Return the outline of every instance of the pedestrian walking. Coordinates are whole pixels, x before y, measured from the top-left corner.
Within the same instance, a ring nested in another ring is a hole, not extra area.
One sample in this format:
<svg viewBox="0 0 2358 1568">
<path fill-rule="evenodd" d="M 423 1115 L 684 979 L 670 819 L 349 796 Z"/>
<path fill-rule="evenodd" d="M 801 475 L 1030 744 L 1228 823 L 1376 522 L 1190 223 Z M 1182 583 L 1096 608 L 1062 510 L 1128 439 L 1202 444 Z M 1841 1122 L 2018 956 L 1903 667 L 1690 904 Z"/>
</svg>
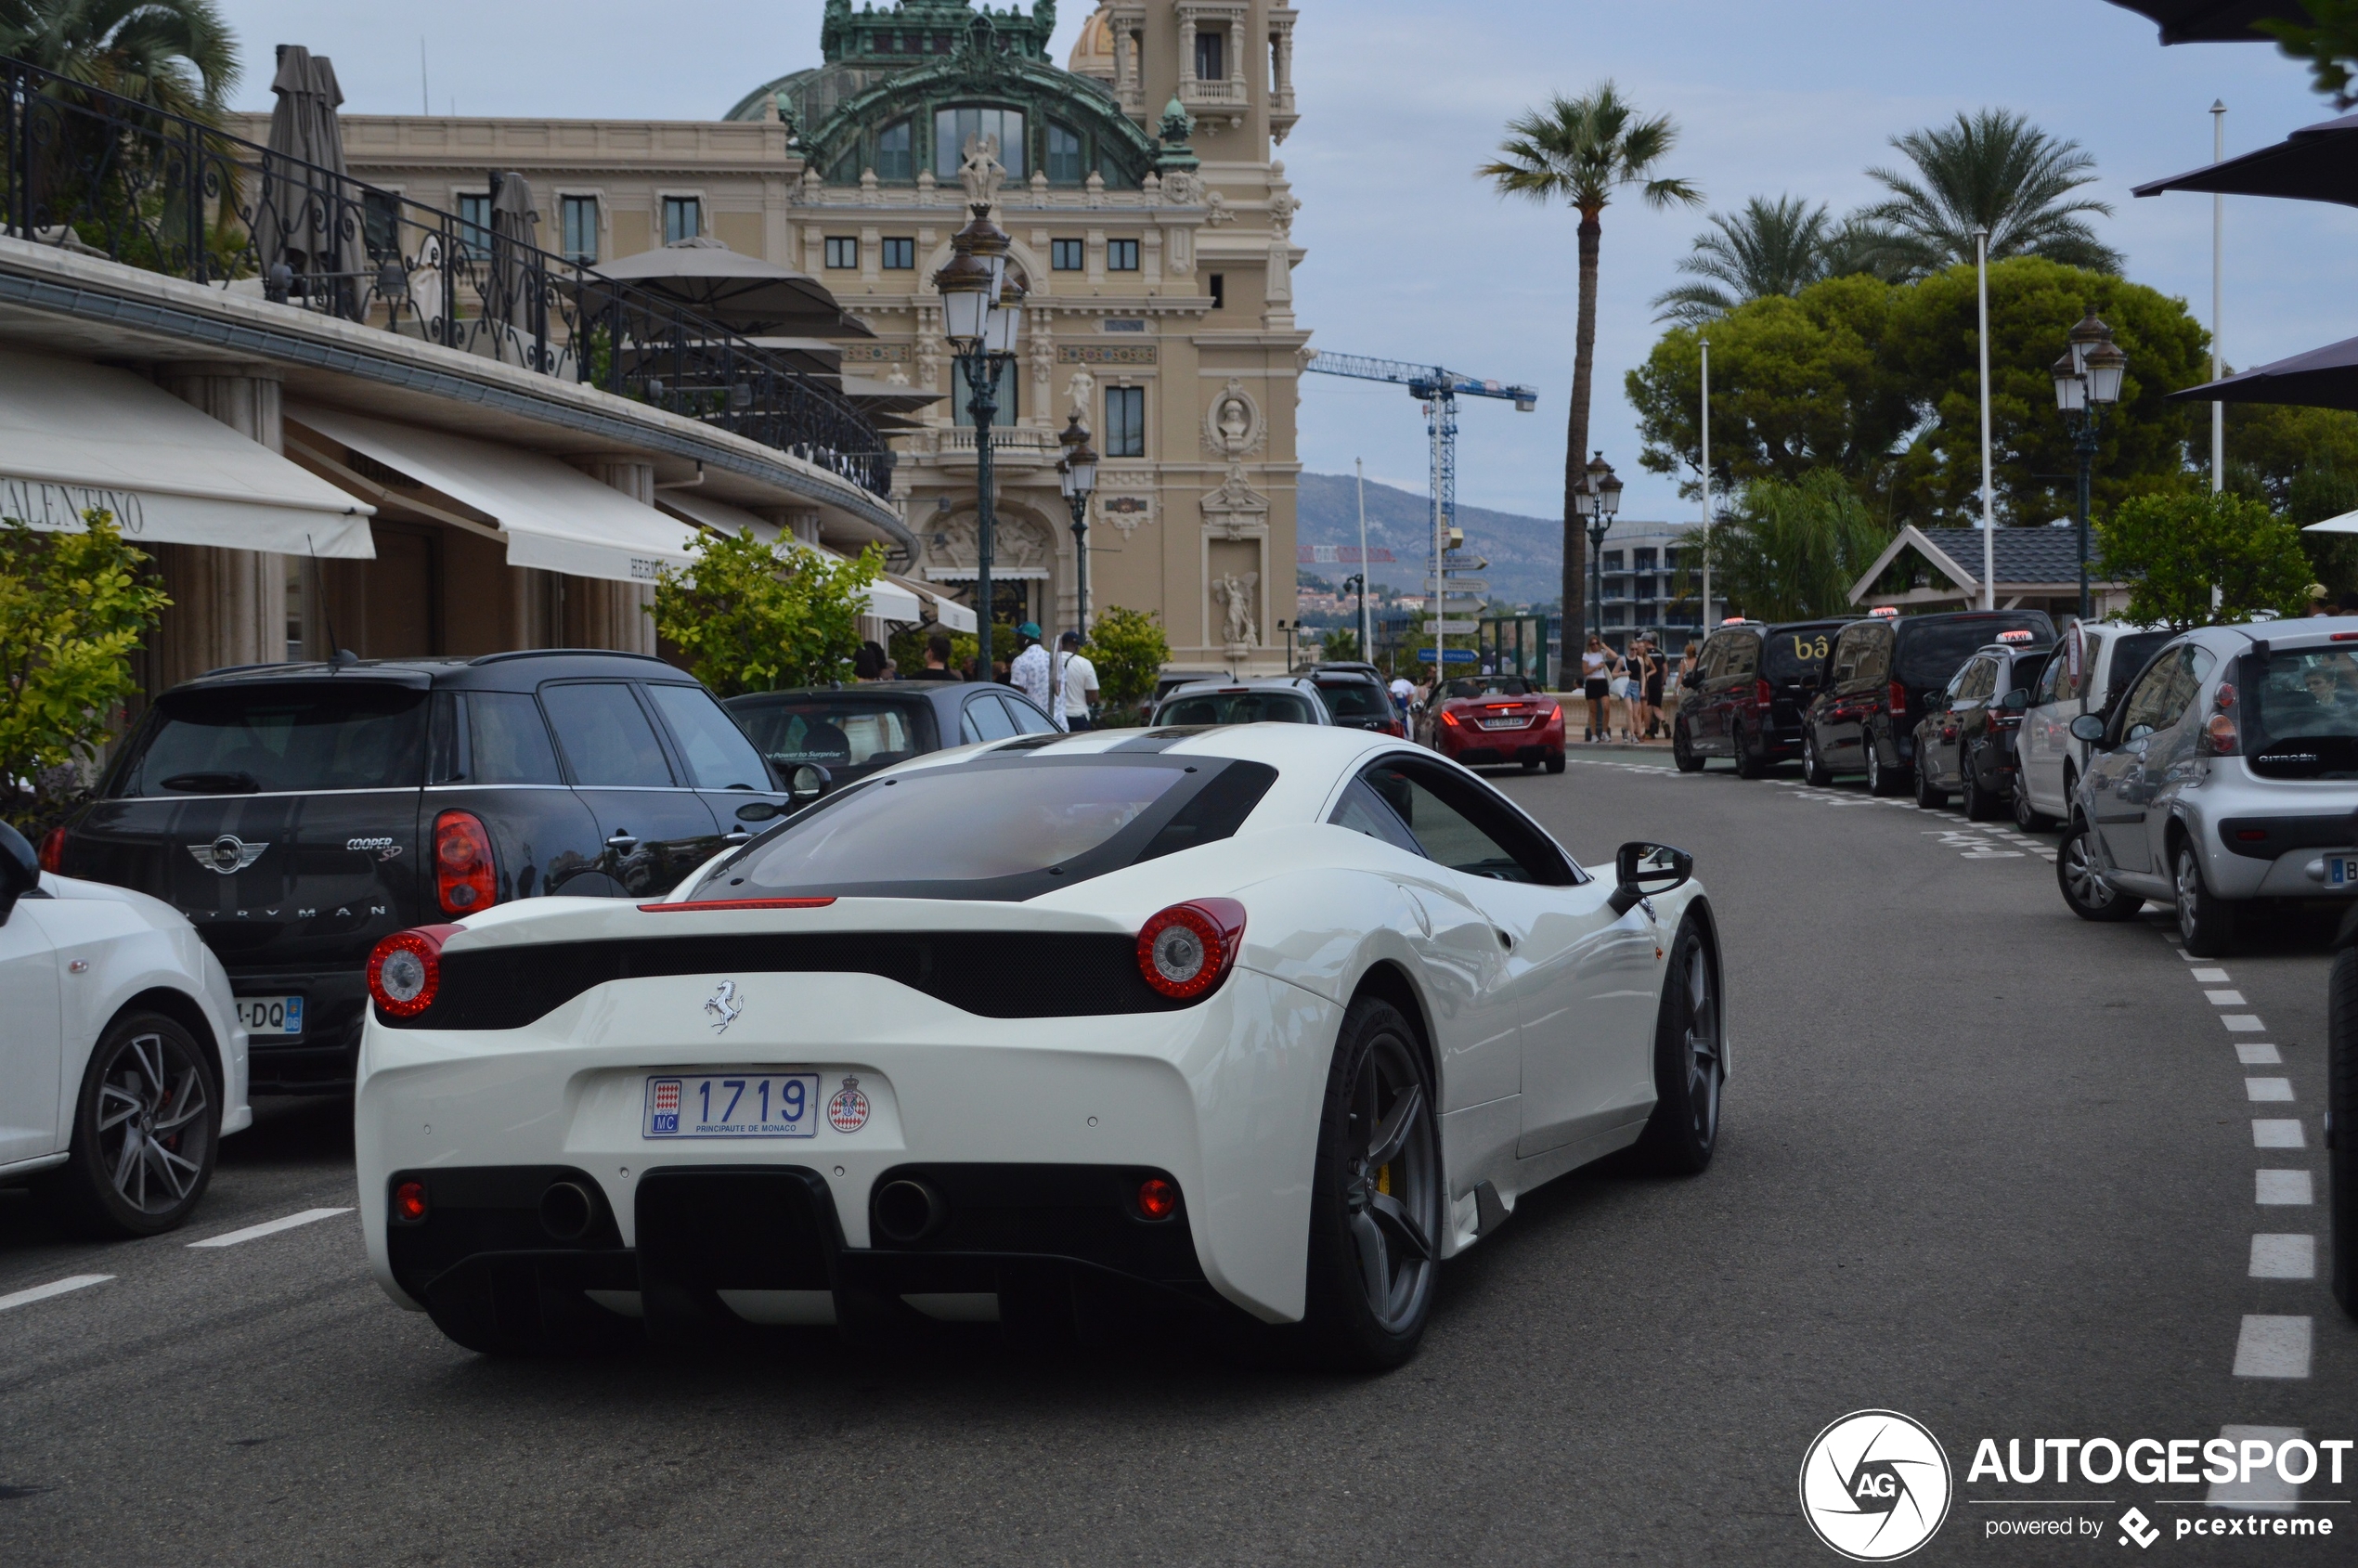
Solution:
<svg viewBox="0 0 2358 1568">
<path fill-rule="evenodd" d="M 1584 740 L 1591 744 L 1609 737 L 1607 700 L 1611 686 L 1613 654 L 1599 634 L 1591 631 L 1582 656 L 1582 668 L 1587 711 Z"/>
<path fill-rule="evenodd" d="M 936 632 L 926 641 L 923 667 L 910 675 L 911 680 L 940 681 L 957 681 L 962 678 L 951 666 L 953 646 L 951 637 Z"/>
<path fill-rule="evenodd" d="M 1054 673 L 1049 654 L 1042 640 L 1042 629 L 1036 623 L 1025 622 L 1016 629 L 1023 646 L 1009 668 L 1008 681 L 1029 698 L 1062 730 L 1063 726 L 1052 689 Z"/>
<path fill-rule="evenodd" d="M 1080 653 L 1081 639 L 1077 631 L 1065 631 L 1059 639 L 1061 666 L 1058 671 L 1063 698 L 1065 725 L 1068 731 L 1076 732 L 1093 729 L 1093 707 L 1099 695 L 1098 680 L 1092 662 Z"/>
<path fill-rule="evenodd" d="M 1663 707 L 1668 667 L 1660 647 L 1650 639 L 1646 642 L 1645 672 L 1642 678 L 1644 714 L 1644 739 L 1659 738 L 1666 732 L 1663 718 Z"/>
</svg>

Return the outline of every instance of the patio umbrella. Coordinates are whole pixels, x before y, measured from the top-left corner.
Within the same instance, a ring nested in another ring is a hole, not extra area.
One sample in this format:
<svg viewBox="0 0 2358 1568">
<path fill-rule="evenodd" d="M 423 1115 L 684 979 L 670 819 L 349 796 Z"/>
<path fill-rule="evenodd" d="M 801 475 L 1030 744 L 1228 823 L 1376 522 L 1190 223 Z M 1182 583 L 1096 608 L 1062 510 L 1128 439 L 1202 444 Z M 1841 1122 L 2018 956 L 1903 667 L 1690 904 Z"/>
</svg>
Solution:
<svg viewBox="0 0 2358 1568">
<path fill-rule="evenodd" d="M 2182 175 L 2136 186 L 2133 194 L 2143 197 L 2176 190 L 2277 197 L 2358 205 L 2358 114 L 2349 114 L 2294 131 L 2283 142 Z"/>
<path fill-rule="evenodd" d="M 2170 394 L 2173 400 L 2209 402 L 2254 402 L 2358 410 L 2358 337 L 2307 352 L 2211 382 Z"/>
<path fill-rule="evenodd" d="M 825 337 L 874 337 L 874 331 L 846 317 L 832 293 L 818 279 L 757 257 L 736 253 L 716 238 L 698 236 L 599 266 L 597 274 L 674 302 L 706 318 L 748 335 L 769 333 Z M 597 279 L 592 278 L 586 292 L 595 298 Z"/>
<path fill-rule="evenodd" d="M 491 266 L 484 286 L 484 306 L 486 318 L 536 337 L 546 309 L 534 286 L 536 272 L 530 253 L 536 246 L 533 195 L 528 180 L 519 173 L 494 174 L 491 204 Z"/>
<path fill-rule="evenodd" d="M 267 149 L 282 157 L 266 157 L 253 229 L 266 292 L 278 298 L 292 289 L 306 296 L 324 296 L 337 314 L 357 318 L 360 310 L 362 274 L 366 266 L 360 191 L 348 178 L 336 109 L 343 100 L 331 62 L 300 45 L 278 45 L 274 107 Z"/>
<path fill-rule="evenodd" d="M 2263 20 L 2310 21 L 2299 0 L 2111 0 L 2115 4 L 2158 23 L 2161 44 L 2269 41 L 2267 35 L 2253 30 L 2252 23 Z"/>
</svg>

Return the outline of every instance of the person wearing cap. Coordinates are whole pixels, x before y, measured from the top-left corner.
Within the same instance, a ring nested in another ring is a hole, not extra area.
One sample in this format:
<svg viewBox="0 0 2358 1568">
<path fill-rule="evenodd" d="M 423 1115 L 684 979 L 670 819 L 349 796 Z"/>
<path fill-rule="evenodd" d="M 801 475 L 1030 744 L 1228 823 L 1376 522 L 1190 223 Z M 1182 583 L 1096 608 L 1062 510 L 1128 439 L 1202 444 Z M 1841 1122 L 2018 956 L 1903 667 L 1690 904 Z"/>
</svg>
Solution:
<svg viewBox="0 0 2358 1568">
<path fill-rule="evenodd" d="M 1009 682 L 1052 718 L 1059 729 L 1065 728 L 1060 703 L 1055 701 L 1053 669 L 1049 654 L 1042 641 L 1042 629 L 1036 623 L 1025 622 L 1016 629 L 1024 646 L 1009 668 Z"/>
<path fill-rule="evenodd" d="M 1097 677 L 1091 661 L 1079 652 L 1082 639 L 1077 631 L 1066 630 L 1057 641 L 1060 651 L 1056 674 L 1063 697 L 1063 719 L 1067 731 L 1076 732 L 1093 729 L 1091 704 L 1099 693 Z"/>
</svg>

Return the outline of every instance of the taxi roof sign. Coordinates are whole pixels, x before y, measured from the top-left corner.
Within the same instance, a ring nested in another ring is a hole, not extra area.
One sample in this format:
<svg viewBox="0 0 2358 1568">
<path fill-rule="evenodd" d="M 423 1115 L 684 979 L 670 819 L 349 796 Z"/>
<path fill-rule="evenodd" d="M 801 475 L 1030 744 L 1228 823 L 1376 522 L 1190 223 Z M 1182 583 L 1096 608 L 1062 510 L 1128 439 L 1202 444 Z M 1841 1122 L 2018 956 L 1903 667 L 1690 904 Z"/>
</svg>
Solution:
<svg viewBox="0 0 2358 1568">
<path fill-rule="evenodd" d="M 2013 629 L 2000 632 L 1997 636 L 1997 641 L 2007 643 L 2028 642 L 2035 640 L 2035 634 L 2029 629 Z"/>
</svg>

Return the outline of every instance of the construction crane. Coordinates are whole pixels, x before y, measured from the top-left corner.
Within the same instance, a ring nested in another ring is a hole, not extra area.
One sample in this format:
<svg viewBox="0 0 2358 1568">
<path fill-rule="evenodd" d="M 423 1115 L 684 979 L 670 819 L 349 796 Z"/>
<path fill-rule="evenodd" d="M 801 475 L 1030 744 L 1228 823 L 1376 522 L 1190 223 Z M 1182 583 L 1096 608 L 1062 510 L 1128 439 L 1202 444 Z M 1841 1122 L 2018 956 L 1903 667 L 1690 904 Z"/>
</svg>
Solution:
<svg viewBox="0 0 2358 1568">
<path fill-rule="evenodd" d="M 1435 626 L 1433 649 L 1439 654 L 1447 619 L 1443 555 L 1463 538 L 1456 525 L 1456 482 L 1457 400 L 1460 395 L 1512 400 L 1518 412 L 1534 412 L 1539 394 L 1534 388 L 1468 376 L 1441 368 L 1315 350 L 1305 368 L 1309 371 L 1406 386 L 1410 395 L 1425 405 L 1431 450 L 1430 505 L 1432 545 L 1426 585 Z"/>
</svg>

